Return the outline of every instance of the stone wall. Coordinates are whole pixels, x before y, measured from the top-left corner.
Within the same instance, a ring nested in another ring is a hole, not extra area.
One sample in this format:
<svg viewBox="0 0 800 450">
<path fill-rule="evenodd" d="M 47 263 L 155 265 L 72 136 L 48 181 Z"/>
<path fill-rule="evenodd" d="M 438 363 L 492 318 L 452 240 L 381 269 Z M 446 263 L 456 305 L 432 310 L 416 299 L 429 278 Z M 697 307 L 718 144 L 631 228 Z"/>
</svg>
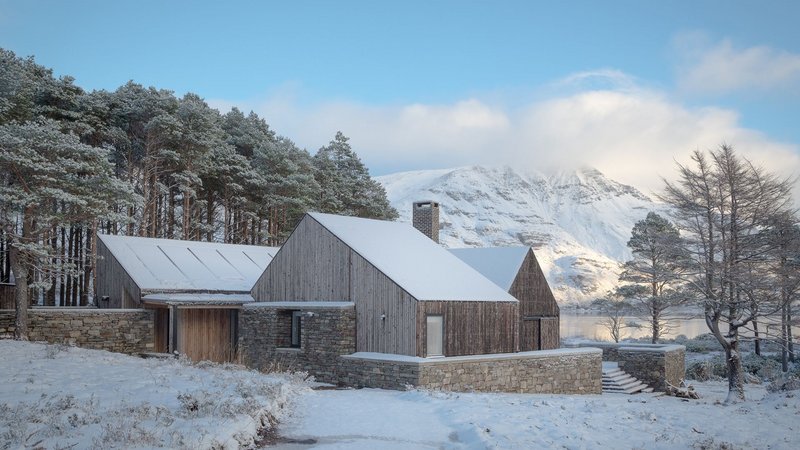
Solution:
<svg viewBox="0 0 800 450">
<path fill-rule="evenodd" d="M 667 382 L 677 387 L 685 377 L 685 347 L 681 345 L 637 344 L 621 344 L 597 342 L 588 342 L 579 344 L 580 347 L 595 347 L 603 349 L 603 361 L 616 361 L 621 369 L 657 390 L 663 391 Z"/>
<path fill-rule="evenodd" d="M 358 353 L 339 358 L 345 362 L 344 379 L 345 384 L 356 386 L 401 389 L 408 385 L 426 388 L 456 391 L 571 394 L 601 394 L 602 388 L 601 350 L 587 349 L 566 349 L 516 353 L 438 358 L 420 358 L 391 355 Z"/>
<path fill-rule="evenodd" d="M 152 352 L 154 347 L 153 311 L 140 309 L 131 310 L 83 308 L 31 308 L 28 312 L 29 340 L 72 345 L 93 349 L 98 349 L 124 353 Z M 0 310 L 0 339 L 13 337 L 14 329 L 15 310 Z"/>
<path fill-rule="evenodd" d="M 266 302 L 246 305 L 239 313 L 239 339 L 238 343 L 240 362 L 250 367 L 267 371 L 283 370 L 306 371 L 320 381 L 335 383 L 341 383 L 341 368 L 339 356 L 355 352 L 355 309 L 352 302 Z M 301 348 L 287 348 L 283 347 L 287 341 L 285 333 L 277 331 L 290 329 L 291 314 L 286 313 L 297 309 L 309 314 L 301 318 Z"/>
</svg>

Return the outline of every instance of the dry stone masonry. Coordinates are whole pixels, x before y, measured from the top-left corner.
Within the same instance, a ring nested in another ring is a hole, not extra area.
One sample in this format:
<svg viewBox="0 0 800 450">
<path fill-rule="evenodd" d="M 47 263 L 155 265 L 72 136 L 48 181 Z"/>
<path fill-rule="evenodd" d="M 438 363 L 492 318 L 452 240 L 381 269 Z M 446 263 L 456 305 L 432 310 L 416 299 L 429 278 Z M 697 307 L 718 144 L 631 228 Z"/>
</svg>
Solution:
<svg viewBox="0 0 800 450">
<path fill-rule="evenodd" d="M 45 341 L 49 343 L 72 345 L 86 348 L 133 354 L 153 351 L 153 311 L 140 309 L 131 310 L 82 308 L 33 308 L 28 310 L 29 320 L 29 341 Z M 11 310 L 0 310 L 0 338 L 13 337 L 15 312 Z"/>
<path fill-rule="evenodd" d="M 581 347 L 596 347 L 602 349 L 604 361 L 615 361 L 623 371 L 647 384 L 655 390 L 664 391 L 667 383 L 678 386 L 685 377 L 685 347 L 681 345 L 641 344 L 620 344 L 600 342 L 586 342 L 579 345 Z"/>
<path fill-rule="evenodd" d="M 238 344 L 240 360 L 243 364 L 260 370 L 273 371 L 281 370 L 306 371 L 320 381 L 335 383 L 340 382 L 340 372 L 339 356 L 355 352 L 355 309 L 353 303 L 346 302 L 294 303 L 265 303 L 248 304 L 240 311 L 239 336 Z M 290 330 L 291 314 L 286 314 L 294 310 L 304 312 L 301 322 L 301 348 L 289 348 L 286 333 L 276 332 L 271 330 Z"/>
<path fill-rule="evenodd" d="M 357 386 L 396 389 L 412 386 L 438 390 L 461 391 L 570 394 L 600 394 L 602 390 L 602 352 L 598 349 L 584 348 L 473 356 L 438 358 L 421 358 L 359 353 L 341 358 L 346 364 L 345 384 Z"/>
</svg>

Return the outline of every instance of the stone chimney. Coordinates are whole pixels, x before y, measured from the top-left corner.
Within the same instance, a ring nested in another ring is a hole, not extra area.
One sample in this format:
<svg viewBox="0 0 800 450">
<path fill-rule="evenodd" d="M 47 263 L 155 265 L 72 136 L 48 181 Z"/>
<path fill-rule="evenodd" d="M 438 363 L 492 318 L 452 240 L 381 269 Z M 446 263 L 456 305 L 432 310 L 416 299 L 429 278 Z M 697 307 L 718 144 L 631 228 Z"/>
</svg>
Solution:
<svg viewBox="0 0 800 450">
<path fill-rule="evenodd" d="M 439 206 L 438 202 L 430 201 L 419 201 L 413 203 L 413 210 L 412 221 L 414 227 L 437 243 L 439 243 Z"/>
</svg>

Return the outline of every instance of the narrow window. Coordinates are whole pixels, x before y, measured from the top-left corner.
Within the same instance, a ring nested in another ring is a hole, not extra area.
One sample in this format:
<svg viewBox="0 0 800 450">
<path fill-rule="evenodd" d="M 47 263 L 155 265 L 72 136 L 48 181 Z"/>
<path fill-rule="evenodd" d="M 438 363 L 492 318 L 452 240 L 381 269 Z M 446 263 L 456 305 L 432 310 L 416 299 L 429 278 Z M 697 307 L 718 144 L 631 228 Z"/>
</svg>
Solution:
<svg viewBox="0 0 800 450">
<path fill-rule="evenodd" d="M 302 311 L 292 311 L 291 322 L 291 347 L 296 348 L 300 348 L 302 335 L 301 325 Z"/>
<path fill-rule="evenodd" d="M 426 317 L 427 321 L 427 356 L 443 356 L 443 317 L 440 315 L 429 315 Z"/>
</svg>

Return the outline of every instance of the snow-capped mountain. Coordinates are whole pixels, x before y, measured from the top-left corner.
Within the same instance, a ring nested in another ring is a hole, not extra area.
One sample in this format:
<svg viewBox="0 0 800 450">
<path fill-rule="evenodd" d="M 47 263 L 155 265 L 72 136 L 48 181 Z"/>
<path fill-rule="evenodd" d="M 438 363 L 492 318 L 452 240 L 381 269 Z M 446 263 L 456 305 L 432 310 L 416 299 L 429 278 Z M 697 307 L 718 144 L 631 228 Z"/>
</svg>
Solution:
<svg viewBox="0 0 800 450">
<path fill-rule="evenodd" d="M 611 180 L 595 169 L 584 169 L 547 174 L 516 170 L 509 167 L 495 168 L 475 166 L 450 169 L 403 172 L 375 178 L 385 187 L 390 201 L 400 214 L 400 220 L 410 222 L 412 201 L 431 200 L 440 202 L 441 243 L 449 248 L 468 247 L 528 245 L 533 247 L 556 297 L 562 304 L 581 303 L 593 300 L 615 286 L 621 263 L 632 256 L 626 245 L 635 222 L 644 218 L 649 211 L 663 211 L 664 207 L 635 188 Z"/>
</svg>

